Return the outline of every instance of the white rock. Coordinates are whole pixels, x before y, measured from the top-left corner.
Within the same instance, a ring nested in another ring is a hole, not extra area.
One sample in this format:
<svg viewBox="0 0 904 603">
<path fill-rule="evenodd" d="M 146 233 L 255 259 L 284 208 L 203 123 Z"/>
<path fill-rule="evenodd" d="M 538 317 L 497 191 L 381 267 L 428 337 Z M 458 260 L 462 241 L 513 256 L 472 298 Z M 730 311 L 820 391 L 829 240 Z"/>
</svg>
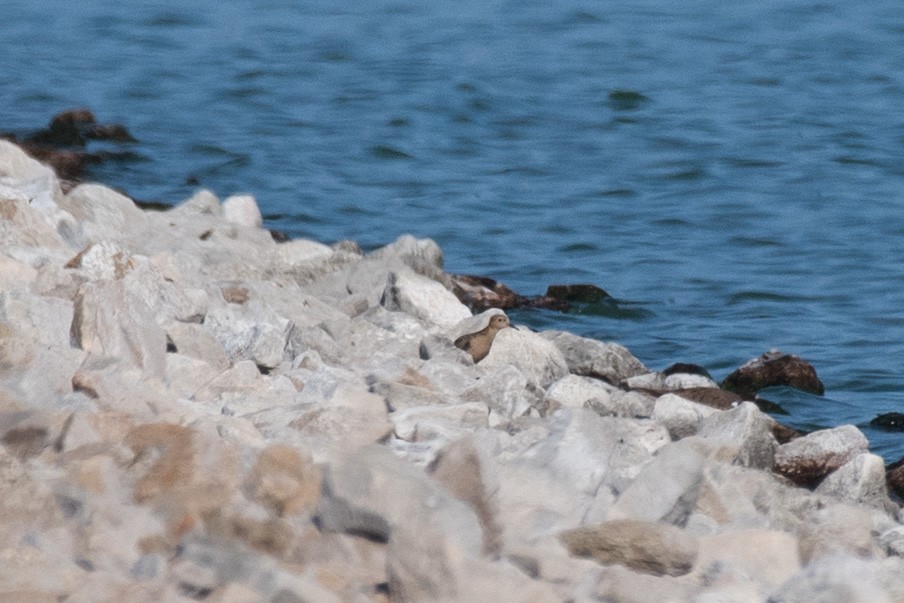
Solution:
<svg viewBox="0 0 904 603">
<path fill-rule="evenodd" d="M 405 312 L 432 325 L 435 325 L 442 329 L 448 329 L 471 315 L 470 311 L 451 292 L 438 282 L 410 271 L 391 272 L 380 304 L 388 310 Z"/>
<path fill-rule="evenodd" d="M 253 228 L 260 228 L 263 223 L 263 218 L 255 198 L 250 195 L 235 195 L 227 197 L 223 202 L 222 205 L 223 216 L 228 222 L 242 226 Z"/>
<path fill-rule="evenodd" d="M 788 477 L 805 482 L 812 482 L 837 469 L 860 453 L 868 452 L 868 441 L 861 431 L 853 425 L 844 425 L 835 428 L 816 431 L 788 442 L 778 447 L 775 454 L 775 469 Z"/>
<path fill-rule="evenodd" d="M 612 398 L 610 393 L 614 388 L 604 382 L 590 378 L 569 374 L 551 384 L 546 391 L 546 397 L 548 401 L 560 406 L 575 407 L 583 407 L 592 401 L 596 402 L 597 406 L 607 408 L 612 406 Z M 614 415 L 619 414 L 613 410 L 610 414 Z M 600 411 L 595 406 L 595 410 Z"/>
<path fill-rule="evenodd" d="M 66 243 L 52 222 L 30 204 L 29 197 L 17 189 L 7 187 L 0 184 L 0 239 L 4 245 L 4 249 L 8 254 L 15 247 L 25 247 L 38 248 L 42 254 L 47 254 L 52 250 L 68 250 Z"/>
<path fill-rule="evenodd" d="M 499 366 L 514 365 L 527 377 L 528 381 L 542 387 L 546 387 L 568 374 L 568 366 L 562 354 L 555 345 L 543 337 L 526 329 L 506 328 L 498 331 L 488 355 L 481 361 L 481 365 L 487 368 Z"/>
<path fill-rule="evenodd" d="M 128 235 L 144 238 L 148 236 L 148 219 L 144 212 L 129 198 L 101 184 L 79 184 L 66 195 L 60 206 L 73 215 L 82 227 L 89 240 L 96 241 L 107 239 L 122 241 Z"/>
<path fill-rule="evenodd" d="M 304 265 L 316 261 L 321 261 L 333 256 L 336 252 L 330 247 L 318 242 L 306 239 L 295 239 L 282 243 L 277 246 L 277 253 L 279 258 L 283 265 L 285 270 L 290 270 L 297 269 L 300 265 Z"/>
<path fill-rule="evenodd" d="M 468 432 L 487 427 L 489 410 L 485 404 L 477 402 L 466 403 L 443 406 L 412 407 L 392 413 L 390 417 L 395 435 L 401 439 L 411 441 L 423 440 L 442 437 L 449 441 L 454 435 L 463 436 Z"/>
<path fill-rule="evenodd" d="M 699 548 L 693 571 L 694 575 L 706 583 L 725 581 L 736 584 L 738 576 L 754 582 L 761 598 L 793 577 L 801 568 L 798 539 L 790 533 L 774 530 L 747 529 L 708 535 L 699 539 Z"/>
<path fill-rule="evenodd" d="M 109 281 L 100 281 L 83 285 L 76 298 L 72 327 L 73 341 L 89 354 L 117 359 L 141 369 L 146 377 L 153 377 L 163 380 L 165 370 L 166 334 L 156 322 L 152 312 L 145 301 L 128 291 L 121 280 Z"/>
<path fill-rule="evenodd" d="M 670 392 L 657 398 L 653 409 L 652 418 L 666 427 L 672 439 L 676 440 L 695 434 L 704 418 L 720 411 L 715 409 L 686 399 Z"/>
<path fill-rule="evenodd" d="M 674 373 L 665 377 L 664 382 L 666 389 L 673 390 L 696 388 L 701 387 L 718 388 L 718 384 L 714 381 L 706 376 L 692 373 Z"/>
<path fill-rule="evenodd" d="M 183 214 L 202 214 L 214 216 L 220 216 L 223 212 L 222 207 L 216 195 L 210 191 L 202 189 L 193 194 L 190 198 L 170 209 L 167 213 L 176 215 Z"/>
</svg>

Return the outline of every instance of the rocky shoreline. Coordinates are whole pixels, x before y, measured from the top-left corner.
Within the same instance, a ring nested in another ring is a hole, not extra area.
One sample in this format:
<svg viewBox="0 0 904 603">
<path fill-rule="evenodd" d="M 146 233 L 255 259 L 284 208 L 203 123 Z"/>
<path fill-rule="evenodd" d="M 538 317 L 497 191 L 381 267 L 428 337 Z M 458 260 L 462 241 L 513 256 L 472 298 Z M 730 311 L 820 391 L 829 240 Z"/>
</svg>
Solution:
<svg viewBox="0 0 904 603">
<path fill-rule="evenodd" d="M 0 555 L 0 600 L 7 601 L 864 601 L 904 601 L 904 517 L 888 493 L 884 460 L 869 452 L 864 434 L 850 425 L 799 436 L 745 400 L 764 383 L 745 373 L 733 378 L 734 394 L 687 365 L 654 373 L 624 347 L 560 331 L 500 330 L 487 356 L 478 363 L 452 343 L 458 333 L 480 325 L 473 313 L 499 285 L 445 273 L 437 244 L 407 236 L 365 255 L 352 242 L 329 246 L 309 240 L 274 241 L 251 196 L 216 197 L 205 190 L 167 211 L 143 211 L 130 198 L 98 184 L 78 184 L 65 192 L 57 175 L 10 142 L 0 140 Z M 769 354 L 748 364 L 771 382 L 823 387 L 812 369 L 792 356 Z"/>
</svg>

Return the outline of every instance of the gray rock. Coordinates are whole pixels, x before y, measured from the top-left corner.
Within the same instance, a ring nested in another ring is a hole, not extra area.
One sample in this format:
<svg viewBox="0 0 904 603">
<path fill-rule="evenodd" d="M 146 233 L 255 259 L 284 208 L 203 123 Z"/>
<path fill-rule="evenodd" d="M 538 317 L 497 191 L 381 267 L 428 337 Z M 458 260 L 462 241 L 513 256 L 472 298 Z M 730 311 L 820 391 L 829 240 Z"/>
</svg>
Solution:
<svg viewBox="0 0 904 603">
<path fill-rule="evenodd" d="M 193 323 L 173 322 L 166 325 L 165 329 L 168 342 L 178 353 L 203 361 L 218 371 L 225 371 L 230 365 L 230 361 L 223 347 L 214 335 L 199 324 Z"/>
<path fill-rule="evenodd" d="M 546 331 L 540 334 L 556 345 L 565 358 L 569 372 L 577 374 L 600 378 L 616 385 L 627 378 L 651 372 L 623 346 L 613 343 L 605 343 L 597 340 L 581 337 L 562 331 Z"/>
<path fill-rule="evenodd" d="M 772 434 L 772 421 L 751 402 L 743 402 L 735 409 L 717 412 L 704 419 L 698 433 L 699 438 L 719 448 L 718 458 L 724 461 L 762 469 L 771 469 L 777 446 L 777 442 Z"/>
<path fill-rule="evenodd" d="M 389 412 L 402 411 L 413 408 L 445 405 L 450 400 L 449 396 L 443 395 L 434 389 L 429 382 L 417 385 L 395 382 L 377 380 L 371 384 L 371 391 L 376 394 L 382 396 Z"/>
<path fill-rule="evenodd" d="M 502 545 L 502 530 L 497 502 L 485 479 L 480 450 L 471 439 L 466 437 L 444 447 L 429 468 L 431 475 L 443 485 L 453 496 L 469 505 L 478 518 L 483 534 L 483 553 L 491 555 L 499 555 Z"/>
<path fill-rule="evenodd" d="M 661 521 L 679 526 L 684 526 L 700 495 L 705 459 L 686 440 L 663 446 L 650 463 L 646 464 L 634 480 L 623 490 L 615 503 L 608 511 L 607 519 L 635 519 L 649 521 Z"/>
<path fill-rule="evenodd" d="M 350 367 L 363 374 L 374 374 L 378 376 L 395 376 L 403 372 L 408 365 L 419 361 L 419 345 L 424 333 L 423 328 L 415 321 L 416 328 L 408 323 L 411 318 L 401 313 L 393 313 L 381 308 L 370 311 L 352 320 L 347 318 L 325 322 L 322 326 L 338 345 L 342 354 L 341 361 L 343 365 Z M 375 315 L 381 315 L 395 325 L 391 330 L 375 324 Z"/>
<path fill-rule="evenodd" d="M 214 305 L 207 313 L 203 327 L 219 341 L 231 362 L 242 360 L 253 360 L 257 365 L 267 368 L 275 368 L 284 360 L 288 334 L 291 327 L 289 320 L 277 314 L 263 300 L 251 299 L 244 303 L 226 303 Z"/>
<path fill-rule="evenodd" d="M 384 261 L 397 260 L 419 274 L 432 278 L 441 278 L 443 268 L 443 253 L 439 246 L 433 241 L 429 239 L 419 239 L 407 234 L 401 236 L 392 243 L 376 250 L 369 254 L 369 259 Z"/>
<path fill-rule="evenodd" d="M 169 214 L 176 217 L 181 217 L 180 214 L 197 214 L 215 216 L 221 216 L 223 212 L 222 207 L 218 198 L 213 192 L 205 189 L 198 189 L 192 196 L 181 203 L 168 210 Z"/>
<path fill-rule="evenodd" d="M 455 346 L 452 339 L 444 335 L 433 334 L 429 334 L 420 342 L 419 349 L 419 355 L 424 360 L 437 359 L 469 365 L 473 365 L 474 361 L 470 354 Z"/>
<path fill-rule="evenodd" d="M 462 565 L 466 559 L 479 556 L 482 549 L 482 530 L 477 516 L 467 504 L 454 498 L 420 470 L 397 458 L 381 447 L 369 447 L 330 465 L 324 477 L 324 488 L 317 516 L 321 525 L 333 530 L 365 534 L 376 540 L 388 541 L 387 569 L 393 597 L 403 601 L 436 600 L 454 596 L 459 581 L 466 579 Z"/>
<path fill-rule="evenodd" d="M 505 366 L 486 374 L 465 391 L 461 392 L 460 396 L 462 400 L 484 403 L 491 411 L 490 424 L 495 426 L 501 423 L 526 414 L 532 409 L 538 407 L 543 397 L 543 393 L 530 383 L 525 375 L 514 366 Z"/>
<path fill-rule="evenodd" d="M 885 466 L 884 460 L 879 456 L 869 453 L 862 453 L 855 456 L 823 480 L 816 489 L 815 493 L 830 495 L 851 502 L 860 503 L 873 506 L 878 508 L 891 510 L 895 507 L 888 497 Z"/>
<path fill-rule="evenodd" d="M 818 601 L 822 603 L 890 603 L 904 599 L 904 565 L 899 558 L 892 558 L 882 561 L 873 561 L 846 555 L 839 555 L 825 558 L 810 564 L 770 595 L 769 600 L 778 603 L 789 603 L 801 601 Z"/>
<path fill-rule="evenodd" d="M 619 390 L 612 391 L 611 396 L 613 405 L 618 411 L 619 416 L 639 418 L 650 418 L 653 412 L 656 398 L 643 392 Z M 592 400 L 589 407 L 599 412 Z"/>
<path fill-rule="evenodd" d="M 505 464 L 499 469 L 500 507 L 507 510 L 506 536 L 514 542 L 555 533 L 593 519 L 601 520 L 615 493 L 620 492 L 642 471 L 654 451 L 668 442 L 668 436 L 664 429 L 650 422 L 599 416 L 590 410 L 562 408 L 538 426 L 496 443 L 490 456 Z"/>
</svg>

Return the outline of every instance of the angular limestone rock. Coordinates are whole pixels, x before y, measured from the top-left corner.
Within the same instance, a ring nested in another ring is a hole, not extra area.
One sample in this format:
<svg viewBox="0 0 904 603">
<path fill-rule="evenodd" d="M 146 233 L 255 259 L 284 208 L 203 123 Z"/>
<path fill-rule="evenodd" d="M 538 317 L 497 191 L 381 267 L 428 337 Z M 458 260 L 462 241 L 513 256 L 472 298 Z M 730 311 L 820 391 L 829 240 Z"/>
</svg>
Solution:
<svg viewBox="0 0 904 603">
<path fill-rule="evenodd" d="M 76 297 L 71 332 L 73 343 L 91 355 L 113 358 L 140 369 L 145 376 L 163 380 L 165 370 L 166 335 L 156 322 L 152 312 L 145 301 L 129 292 L 122 280 L 87 282 L 80 289 Z"/>
<path fill-rule="evenodd" d="M 481 365 L 487 368 L 514 365 L 527 377 L 528 381 L 541 387 L 545 387 L 567 375 L 569 370 L 565 359 L 557 347 L 541 336 L 525 329 L 506 328 L 498 332 L 488 355 L 481 361 Z"/>
<path fill-rule="evenodd" d="M 381 299 L 381 305 L 391 311 L 404 312 L 442 329 L 449 329 L 462 320 L 471 316 L 471 312 L 447 289 L 436 281 L 411 271 L 390 272 L 387 284 Z"/>
<path fill-rule="evenodd" d="M 823 480 L 816 489 L 815 493 L 830 495 L 847 501 L 875 506 L 880 509 L 890 509 L 894 508 L 888 496 L 886 484 L 886 474 L 884 460 L 879 456 L 869 453 L 862 453 L 855 456 Z"/>
<path fill-rule="evenodd" d="M 562 331 L 546 331 L 540 334 L 556 345 L 565 358 L 569 372 L 577 374 L 600 378 L 613 384 L 617 384 L 633 376 L 649 373 L 647 368 L 623 346 L 613 343 L 605 343 L 597 340 L 581 337 Z"/>
<path fill-rule="evenodd" d="M 697 435 L 700 439 L 718 448 L 718 459 L 732 463 L 769 470 L 773 465 L 777 443 L 772 432 L 773 421 L 754 404 L 748 401 L 731 410 L 719 411 L 703 420 Z"/>
<path fill-rule="evenodd" d="M 817 431 L 789 442 L 778 447 L 775 454 L 774 470 L 801 485 L 813 485 L 859 454 L 867 452 L 868 442 L 862 432 L 853 425 L 844 425 L 836 428 Z"/>
<path fill-rule="evenodd" d="M 677 440 L 695 434 L 705 418 L 719 411 L 707 406 L 693 402 L 673 393 L 668 393 L 656 398 L 651 418 L 665 426 L 673 440 Z"/>
<path fill-rule="evenodd" d="M 687 440 L 670 444 L 660 449 L 651 462 L 645 465 L 633 482 L 623 490 L 615 503 L 608 511 L 606 519 L 635 519 L 649 521 L 661 521 L 683 527 L 695 506 L 700 495 L 705 459 Z"/>
</svg>

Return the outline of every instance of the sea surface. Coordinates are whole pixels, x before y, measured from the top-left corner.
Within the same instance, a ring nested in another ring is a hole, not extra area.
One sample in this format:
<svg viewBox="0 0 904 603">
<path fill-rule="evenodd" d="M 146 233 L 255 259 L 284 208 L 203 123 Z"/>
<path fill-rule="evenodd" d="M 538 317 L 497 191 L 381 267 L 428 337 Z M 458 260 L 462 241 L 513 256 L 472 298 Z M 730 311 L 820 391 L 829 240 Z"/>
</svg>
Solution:
<svg viewBox="0 0 904 603">
<path fill-rule="evenodd" d="M 26 132 L 44 126 L 53 114 L 70 107 L 89 106 L 100 121 L 124 123 L 140 142 L 112 148 L 114 159 L 91 169 L 89 177 L 123 189 L 138 200 L 177 203 L 202 186 L 223 197 L 240 191 L 255 195 L 271 228 L 326 242 L 350 238 L 371 249 L 407 233 L 434 239 L 443 247 L 447 271 L 492 276 L 524 294 L 542 294 L 551 283 L 595 283 L 617 300 L 570 314 L 541 311 L 517 311 L 515 321 L 623 343 L 653 370 L 678 362 L 700 363 L 719 380 L 747 360 L 775 347 L 811 361 L 827 388 L 824 398 L 778 388 L 766 393 L 788 412 L 779 419 L 806 430 L 853 422 L 866 432 L 874 451 L 893 461 L 904 455 L 904 434 L 880 431 L 867 425 L 877 414 L 904 410 L 904 11 L 899 0 L 628 1 L 374 0 L 363 2 L 260 0 L 199 1 L 2 0 L 0 6 L 0 131 Z"/>
</svg>

